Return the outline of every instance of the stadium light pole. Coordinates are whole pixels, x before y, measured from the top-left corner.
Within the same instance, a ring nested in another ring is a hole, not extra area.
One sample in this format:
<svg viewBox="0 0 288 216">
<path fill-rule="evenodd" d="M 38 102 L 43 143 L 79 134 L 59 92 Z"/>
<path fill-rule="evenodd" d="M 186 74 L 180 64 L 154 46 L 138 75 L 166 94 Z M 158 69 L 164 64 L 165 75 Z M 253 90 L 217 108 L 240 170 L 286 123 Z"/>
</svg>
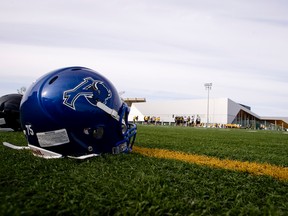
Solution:
<svg viewBox="0 0 288 216">
<path fill-rule="evenodd" d="M 207 107 L 207 120 L 206 127 L 208 127 L 209 121 L 209 91 L 210 91 L 212 87 L 212 83 L 205 83 L 204 85 L 206 90 L 208 90 L 208 94 Z"/>
</svg>

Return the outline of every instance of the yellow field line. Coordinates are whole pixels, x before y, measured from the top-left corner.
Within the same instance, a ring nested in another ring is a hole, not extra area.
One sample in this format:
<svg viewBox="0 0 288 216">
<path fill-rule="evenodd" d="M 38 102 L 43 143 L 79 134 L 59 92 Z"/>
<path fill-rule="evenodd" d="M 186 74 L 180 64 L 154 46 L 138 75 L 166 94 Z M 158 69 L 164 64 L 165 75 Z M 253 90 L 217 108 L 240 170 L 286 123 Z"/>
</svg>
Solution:
<svg viewBox="0 0 288 216">
<path fill-rule="evenodd" d="M 237 171 L 246 172 L 257 175 L 266 175 L 271 176 L 280 180 L 288 180 L 288 167 L 280 167 L 275 165 L 265 164 L 261 164 L 253 162 L 245 162 L 233 160 L 224 159 L 220 159 L 215 157 L 210 157 L 201 155 L 191 154 L 180 152 L 162 149 L 153 148 L 146 148 L 134 146 L 133 151 L 141 154 L 146 156 L 160 158 L 170 159 L 174 159 L 186 162 L 209 166 L 214 167 Z"/>
</svg>

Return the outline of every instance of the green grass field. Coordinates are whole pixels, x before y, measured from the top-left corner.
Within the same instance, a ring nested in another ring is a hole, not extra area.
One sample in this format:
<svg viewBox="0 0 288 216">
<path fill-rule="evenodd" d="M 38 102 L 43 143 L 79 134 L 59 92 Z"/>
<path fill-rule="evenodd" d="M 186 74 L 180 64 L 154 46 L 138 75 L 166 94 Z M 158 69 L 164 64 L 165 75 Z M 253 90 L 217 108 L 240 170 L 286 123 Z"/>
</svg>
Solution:
<svg viewBox="0 0 288 216">
<path fill-rule="evenodd" d="M 144 156 L 136 152 L 130 154 L 106 155 L 81 161 L 66 158 L 48 160 L 35 157 L 27 150 L 17 151 L 0 145 L 1 166 L 0 171 L 0 215 L 288 215 L 288 181 L 274 178 L 270 176 L 260 176 L 249 173 L 210 167 L 176 160 L 155 158 Z M 139 125 L 135 146 L 139 147 L 164 149 L 239 161 L 247 161 L 261 163 L 267 163 L 281 167 L 288 167 L 288 134 L 282 132 L 242 130 L 238 129 L 213 129 Z M 21 132 L 0 132 L 0 140 L 20 145 L 26 144 L 24 136 Z"/>
</svg>

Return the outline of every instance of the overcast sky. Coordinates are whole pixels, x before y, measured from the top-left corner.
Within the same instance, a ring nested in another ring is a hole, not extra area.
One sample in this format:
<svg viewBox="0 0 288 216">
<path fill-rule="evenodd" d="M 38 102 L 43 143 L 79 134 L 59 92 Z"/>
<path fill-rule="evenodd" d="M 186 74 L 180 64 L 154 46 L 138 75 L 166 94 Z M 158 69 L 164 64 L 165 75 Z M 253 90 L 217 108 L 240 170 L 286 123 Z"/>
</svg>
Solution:
<svg viewBox="0 0 288 216">
<path fill-rule="evenodd" d="M 46 73 L 59 68 L 70 66 L 84 66 L 96 70 L 111 80 L 119 92 L 125 91 L 124 97 L 145 97 L 147 101 L 179 99 L 204 99 L 208 97 L 203 83 L 213 82 L 210 98 L 228 97 L 236 102 L 251 106 L 253 112 L 261 116 L 288 116 L 288 0 L 282 0 L 109 0 L 105 1 L 101 0 L 0 0 L 0 95 L 17 92 L 22 86 L 29 87 L 34 80 Z"/>
</svg>

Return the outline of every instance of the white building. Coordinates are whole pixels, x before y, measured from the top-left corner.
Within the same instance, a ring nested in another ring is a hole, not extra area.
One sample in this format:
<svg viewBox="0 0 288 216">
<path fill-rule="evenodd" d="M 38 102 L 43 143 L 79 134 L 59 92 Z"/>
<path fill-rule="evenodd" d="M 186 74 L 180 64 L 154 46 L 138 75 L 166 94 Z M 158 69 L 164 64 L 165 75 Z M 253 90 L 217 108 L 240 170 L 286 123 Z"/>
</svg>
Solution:
<svg viewBox="0 0 288 216">
<path fill-rule="evenodd" d="M 287 119 L 281 119 L 281 122 L 277 122 L 270 118 L 264 119 L 259 116 L 251 111 L 250 107 L 237 103 L 228 98 L 220 98 L 216 99 L 209 99 L 209 110 L 207 99 L 183 100 L 161 101 L 142 102 L 138 103 L 132 103 L 129 117 L 129 121 L 133 121 L 134 116 L 138 116 L 138 121 L 143 122 L 145 116 L 156 117 L 160 117 L 160 122 L 165 123 L 174 123 L 177 116 L 186 117 L 190 116 L 190 119 L 193 115 L 196 118 L 197 115 L 199 115 L 202 123 L 206 124 L 208 121 L 209 125 L 216 124 L 237 124 L 243 127 L 251 127 L 255 128 L 264 127 L 269 127 L 273 124 L 279 125 L 285 128 L 288 128 L 288 123 Z"/>
</svg>

